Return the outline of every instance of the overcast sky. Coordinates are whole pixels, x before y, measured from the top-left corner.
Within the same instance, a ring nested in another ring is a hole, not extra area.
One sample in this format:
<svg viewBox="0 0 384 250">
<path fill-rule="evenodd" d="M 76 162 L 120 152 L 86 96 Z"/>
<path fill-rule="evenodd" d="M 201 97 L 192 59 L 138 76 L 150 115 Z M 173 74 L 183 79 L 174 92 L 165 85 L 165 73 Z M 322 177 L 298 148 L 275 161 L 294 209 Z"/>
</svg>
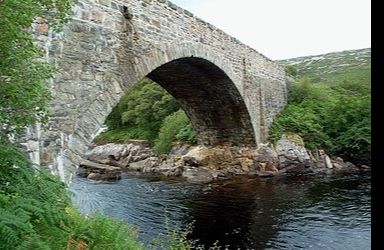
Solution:
<svg viewBox="0 0 384 250">
<path fill-rule="evenodd" d="M 371 47 L 371 0 L 366 0 L 170 0 L 176 4 L 188 10 L 250 46 L 271 59 L 284 59 L 302 56 L 321 54 L 336 51 L 365 48 Z"/>
</svg>

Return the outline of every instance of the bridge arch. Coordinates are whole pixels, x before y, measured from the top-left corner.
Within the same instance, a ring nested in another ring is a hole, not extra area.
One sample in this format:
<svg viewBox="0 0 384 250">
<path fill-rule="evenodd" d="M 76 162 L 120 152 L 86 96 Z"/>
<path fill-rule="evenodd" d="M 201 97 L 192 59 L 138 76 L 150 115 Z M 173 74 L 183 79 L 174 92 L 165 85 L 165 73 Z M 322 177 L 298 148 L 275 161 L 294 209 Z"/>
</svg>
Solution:
<svg viewBox="0 0 384 250">
<path fill-rule="evenodd" d="M 157 83 L 170 93 L 178 101 L 189 117 L 198 135 L 199 143 L 206 145 L 221 145 L 225 144 L 256 147 L 257 143 L 254 128 L 255 124 L 252 120 L 243 97 L 242 81 L 233 71 L 229 62 L 219 56 L 207 46 L 195 43 L 166 45 L 161 48 L 154 48 L 139 56 L 119 57 L 117 61 L 118 72 L 109 75 L 101 81 L 106 91 L 101 92 L 95 99 L 84 99 L 83 109 L 78 112 L 71 130 L 58 128 L 60 144 L 54 164 L 58 166 L 57 170 L 64 180 L 70 178 L 97 133 L 103 125 L 106 118 L 122 96 L 144 77 L 148 77 Z M 118 55 L 125 55 L 124 51 L 130 47 L 121 47 Z"/>
<path fill-rule="evenodd" d="M 100 1 L 78 0 L 73 7 L 73 18 L 64 28 L 62 32 L 48 31 L 45 23 L 35 25 L 34 33 L 39 44 L 44 48 L 46 60 L 56 65 L 59 70 L 49 84 L 53 94 L 53 99 L 49 107 L 51 116 L 50 121 L 42 127 L 38 125 L 28 128 L 24 145 L 35 163 L 45 165 L 67 182 L 93 139 L 103 125 L 105 119 L 123 95 L 142 79 L 147 76 L 160 84 L 178 100 L 186 111 L 199 133 L 201 143 L 213 145 L 228 142 L 238 145 L 247 145 L 256 146 L 266 141 L 269 128 L 274 118 L 285 106 L 287 99 L 287 80 L 284 68 L 233 37 L 166 0 L 152 1 L 142 0 Z M 127 20 L 121 12 L 123 5 L 130 10 L 132 17 Z"/>
<path fill-rule="evenodd" d="M 142 56 L 137 59 L 135 64 L 131 64 L 132 69 L 128 69 L 124 61 L 121 64 L 124 72 L 136 72 L 134 79 L 126 80 L 127 88 L 131 88 L 136 82 L 140 81 L 143 77 L 147 77 L 160 85 L 175 98 L 186 112 L 198 134 L 199 143 L 205 145 L 219 145 L 226 144 L 248 146 L 256 146 L 255 135 L 251 119 L 241 93 L 242 89 L 241 81 L 236 76 L 230 66 L 231 64 L 222 58 L 220 59 L 208 46 L 188 43 L 190 44 L 175 44 L 165 46 L 165 50 L 155 49 Z"/>
</svg>

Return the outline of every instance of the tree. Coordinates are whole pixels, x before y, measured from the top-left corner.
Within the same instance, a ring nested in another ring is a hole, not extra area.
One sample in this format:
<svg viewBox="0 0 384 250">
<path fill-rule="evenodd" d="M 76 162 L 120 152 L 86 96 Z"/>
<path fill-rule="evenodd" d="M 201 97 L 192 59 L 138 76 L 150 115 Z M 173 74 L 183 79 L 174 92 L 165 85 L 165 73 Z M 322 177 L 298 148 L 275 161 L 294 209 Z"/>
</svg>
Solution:
<svg viewBox="0 0 384 250">
<path fill-rule="evenodd" d="M 147 78 L 145 78 L 135 86 L 131 91 L 121 98 L 119 104 L 115 107 L 107 118 L 106 123 L 110 131 L 108 131 L 100 136 L 111 135 L 118 138 L 121 135 L 115 135 L 120 131 L 124 131 L 124 138 L 130 137 L 132 139 L 145 139 L 151 141 L 155 140 L 165 117 L 177 111 L 180 107 L 176 100 L 166 91 L 159 85 Z"/>
<path fill-rule="evenodd" d="M 34 42 L 34 38 L 30 31 L 31 23 L 39 17 L 45 19 L 53 27 L 58 27 L 67 19 L 72 0 L 27 0 L 23 1 L 13 0 L 0 0 L 0 14 L 1 18 L 0 27 L 0 133 L 0 139 L 5 139 L 7 134 L 19 132 L 26 126 L 45 119 L 47 103 L 50 99 L 50 94 L 45 82 L 54 73 L 54 68 L 42 60 L 41 61 L 42 51 Z"/>
</svg>

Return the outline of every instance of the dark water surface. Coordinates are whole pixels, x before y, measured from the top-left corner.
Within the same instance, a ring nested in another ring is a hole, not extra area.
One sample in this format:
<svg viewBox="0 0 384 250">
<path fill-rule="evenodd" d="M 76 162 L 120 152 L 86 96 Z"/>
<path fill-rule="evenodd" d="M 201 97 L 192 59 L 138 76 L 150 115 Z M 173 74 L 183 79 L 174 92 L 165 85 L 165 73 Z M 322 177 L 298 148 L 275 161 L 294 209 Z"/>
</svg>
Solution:
<svg viewBox="0 0 384 250">
<path fill-rule="evenodd" d="M 147 242 L 165 231 L 165 216 L 171 225 L 185 225 L 194 222 L 190 237 L 207 246 L 211 246 L 217 240 L 221 246 L 230 245 L 229 249 L 371 249 L 371 175 L 326 177 L 313 176 L 283 177 L 269 179 L 253 178 L 238 178 L 219 182 L 208 185 L 196 185 L 178 181 L 162 180 L 158 177 L 141 177 L 128 175 L 116 183 L 97 183 L 80 178 L 73 179 L 70 189 L 73 193 L 73 202 L 83 213 L 90 214 L 98 211 L 116 218 L 124 220 L 140 229 L 140 240 Z"/>
</svg>

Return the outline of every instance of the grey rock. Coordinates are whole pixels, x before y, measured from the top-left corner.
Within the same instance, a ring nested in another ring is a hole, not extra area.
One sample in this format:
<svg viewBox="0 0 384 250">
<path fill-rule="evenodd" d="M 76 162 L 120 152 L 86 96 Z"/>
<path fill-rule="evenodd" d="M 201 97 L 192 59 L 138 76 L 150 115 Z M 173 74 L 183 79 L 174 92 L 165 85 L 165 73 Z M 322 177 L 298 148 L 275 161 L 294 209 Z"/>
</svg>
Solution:
<svg viewBox="0 0 384 250">
<path fill-rule="evenodd" d="M 256 155 L 255 159 L 257 162 L 266 163 L 278 163 L 278 156 L 274 148 L 273 149 L 273 145 L 267 144 L 263 144 L 259 146 L 259 147 L 256 151 Z"/>
<path fill-rule="evenodd" d="M 208 183 L 212 182 L 214 178 L 213 177 L 210 171 L 207 170 L 203 168 L 188 168 L 184 170 L 182 176 L 187 179 L 188 182 L 193 183 L 201 184 L 204 183 Z"/>
<path fill-rule="evenodd" d="M 331 169 L 335 168 L 334 167 L 330 158 L 328 155 L 325 155 L 325 167 Z"/>
<path fill-rule="evenodd" d="M 131 171 L 136 171 L 150 173 L 148 172 L 153 172 L 153 170 L 159 163 L 159 158 L 155 157 L 151 157 L 140 161 L 130 163 L 127 169 Z"/>
<path fill-rule="evenodd" d="M 80 163 L 79 167 L 77 171 L 79 176 L 84 177 L 86 177 L 90 179 L 109 180 L 117 180 L 121 179 L 121 170 L 120 168 L 102 164 L 97 163 L 85 160 L 84 160 Z"/>
<path fill-rule="evenodd" d="M 100 180 L 102 179 L 102 175 L 98 173 L 90 173 L 87 177 L 87 179 L 96 180 Z"/>
<path fill-rule="evenodd" d="M 293 165 L 298 165 L 309 166 L 311 159 L 304 145 L 303 141 L 301 137 L 297 135 L 289 135 L 283 134 L 282 138 L 277 142 L 275 147 L 279 160 L 279 169 L 281 169 Z"/>
<path fill-rule="evenodd" d="M 123 168 L 128 167 L 129 163 L 142 161 L 148 158 L 155 156 L 154 152 L 149 148 L 142 145 L 144 144 L 118 144 L 111 143 L 103 145 L 94 147 L 93 149 L 85 154 L 86 159 L 102 164 L 106 164 Z"/>
</svg>

